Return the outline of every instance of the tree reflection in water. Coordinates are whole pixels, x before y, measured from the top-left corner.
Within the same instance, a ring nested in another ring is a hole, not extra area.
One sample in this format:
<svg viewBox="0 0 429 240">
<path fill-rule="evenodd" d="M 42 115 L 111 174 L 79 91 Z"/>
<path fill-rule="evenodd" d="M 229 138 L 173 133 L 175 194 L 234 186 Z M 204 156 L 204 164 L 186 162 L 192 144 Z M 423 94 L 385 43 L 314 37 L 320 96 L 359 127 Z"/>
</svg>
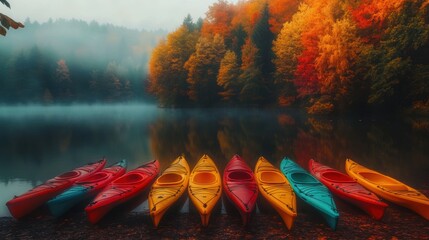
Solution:
<svg viewBox="0 0 429 240">
<path fill-rule="evenodd" d="M 38 113 L 30 114 L 0 114 L 0 143 L 1 161 L 4 167 L 0 168 L 0 180 L 6 181 L 18 178 L 34 182 L 42 181 L 74 167 L 106 156 L 110 163 L 124 158 L 129 161 L 129 169 L 136 167 L 143 162 L 156 158 L 160 160 L 162 170 L 166 167 L 179 155 L 184 154 L 192 167 L 203 154 L 209 154 L 216 162 L 221 172 L 233 154 L 240 154 L 247 162 L 253 168 L 259 156 L 263 155 L 277 166 L 284 156 L 290 156 L 306 169 L 308 160 L 312 158 L 344 172 L 344 162 L 346 158 L 351 158 L 362 164 L 397 178 L 416 187 L 427 184 L 429 165 L 429 135 L 427 119 L 358 118 L 332 117 L 310 117 L 293 110 L 264 109 L 164 109 L 135 106 L 110 108 L 88 107 L 83 114 L 81 107 L 73 110 L 68 107 L 48 110 L 42 107 Z"/>
</svg>

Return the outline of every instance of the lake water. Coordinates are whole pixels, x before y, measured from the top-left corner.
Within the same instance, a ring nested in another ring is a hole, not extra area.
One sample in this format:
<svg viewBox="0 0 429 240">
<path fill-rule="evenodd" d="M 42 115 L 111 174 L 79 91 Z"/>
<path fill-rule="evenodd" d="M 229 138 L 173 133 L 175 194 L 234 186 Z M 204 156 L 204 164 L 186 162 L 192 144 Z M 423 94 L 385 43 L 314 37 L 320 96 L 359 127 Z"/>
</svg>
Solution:
<svg viewBox="0 0 429 240">
<path fill-rule="evenodd" d="M 263 155 L 277 167 L 284 156 L 290 156 L 305 168 L 309 159 L 313 158 L 325 164 L 343 171 L 345 159 L 350 158 L 362 164 L 396 178 L 419 189 L 429 189 L 429 119 L 399 119 L 366 117 L 334 118 L 319 118 L 309 117 L 295 110 L 262 109 L 162 109 L 149 105 L 115 105 L 113 106 L 36 106 L 0 107 L 0 216 L 10 216 L 5 204 L 11 198 L 63 172 L 106 156 L 109 165 L 124 158 L 128 160 L 128 169 L 132 169 L 145 162 L 156 158 L 160 160 L 163 170 L 179 155 L 184 153 L 192 168 L 203 154 L 209 154 L 216 162 L 221 172 L 233 154 L 240 154 L 253 169 L 258 157 Z"/>
</svg>

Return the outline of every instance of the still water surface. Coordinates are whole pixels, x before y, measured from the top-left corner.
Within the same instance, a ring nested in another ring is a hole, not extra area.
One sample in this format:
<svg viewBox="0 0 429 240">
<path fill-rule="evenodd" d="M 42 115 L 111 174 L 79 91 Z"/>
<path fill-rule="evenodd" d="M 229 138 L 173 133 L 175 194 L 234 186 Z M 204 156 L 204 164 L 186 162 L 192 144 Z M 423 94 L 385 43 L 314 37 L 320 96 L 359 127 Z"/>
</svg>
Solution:
<svg viewBox="0 0 429 240">
<path fill-rule="evenodd" d="M 392 176 L 419 189 L 429 189 L 429 119 L 400 119 L 365 117 L 319 118 L 309 117 L 295 110 L 259 109 L 163 109 L 148 105 L 116 105 L 114 106 L 40 106 L 0 107 L 0 216 L 10 216 L 5 203 L 15 195 L 20 194 L 52 177 L 86 163 L 97 160 L 105 156 L 109 165 L 124 158 L 128 160 L 128 169 L 132 169 L 145 162 L 156 158 L 160 161 L 163 170 L 179 155 L 184 153 L 192 168 L 203 154 L 209 154 L 216 162 L 221 172 L 228 161 L 234 154 L 240 154 L 253 169 L 258 157 L 262 155 L 278 166 L 283 156 L 290 156 L 305 168 L 309 159 L 313 158 L 332 167 L 343 170 L 345 158 L 350 158 L 362 164 Z"/>
</svg>

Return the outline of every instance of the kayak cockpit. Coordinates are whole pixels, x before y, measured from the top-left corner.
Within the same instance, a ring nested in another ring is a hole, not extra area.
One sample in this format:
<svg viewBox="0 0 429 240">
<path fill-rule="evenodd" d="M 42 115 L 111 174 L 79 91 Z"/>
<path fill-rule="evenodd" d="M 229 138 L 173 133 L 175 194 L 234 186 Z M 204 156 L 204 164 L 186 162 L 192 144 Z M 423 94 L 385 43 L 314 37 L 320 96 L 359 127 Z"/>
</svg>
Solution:
<svg viewBox="0 0 429 240">
<path fill-rule="evenodd" d="M 323 178 L 324 178 L 332 182 L 350 183 L 354 183 L 355 181 L 347 175 L 344 174 L 339 172 L 333 171 L 328 171 L 321 174 Z"/>
<path fill-rule="evenodd" d="M 141 174 L 135 173 L 131 174 L 128 174 L 114 181 L 114 184 L 124 184 L 131 185 L 136 184 L 144 180 L 144 178 Z"/>
<path fill-rule="evenodd" d="M 296 183 L 313 184 L 319 184 L 319 180 L 318 182 L 315 178 L 308 174 L 299 172 L 295 172 L 297 173 L 292 173 L 290 176 L 292 181 Z"/>
<path fill-rule="evenodd" d="M 80 181 L 76 182 L 77 184 L 92 183 L 98 182 L 104 180 L 108 178 L 110 176 L 105 172 L 98 172 L 91 176 Z"/>
<path fill-rule="evenodd" d="M 260 174 L 260 180 L 264 183 L 276 184 L 283 183 L 285 182 L 284 178 L 280 173 L 273 171 L 265 171 Z"/>
<path fill-rule="evenodd" d="M 364 178 L 368 180 L 377 184 L 383 185 L 385 184 L 390 185 L 395 184 L 399 184 L 399 182 L 391 178 L 377 173 L 371 172 L 359 172 L 360 175 Z"/>
<path fill-rule="evenodd" d="M 209 172 L 202 172 L 195 174 L 193 178 L 193 182 L 197 184 L 211 184 L 216 182 L 216 177 L 213 173 Z"/>
<path fill-rule="evenodd" d="M 173 185 L 178 184 L 182 182 L 183 182 L 183 176 L 178 174 L 172 173 L 166 173 L 168 174 L 164 174 L 158 178 L 157 183 L 157 184 L 162 185 Z"/>
<path fill-rule="evenodd" d="M 57 179 L 67 179 L 74 178 L 82 174 L 81 173 L 80 171 L 68 171 L 70 172 L 66 172 L 54 178 Z"/>
<path fill-rule="evenodd" d="M 250 181 L 254 178 L 247 172 L 241 171 L 232 171 L 228 173 L 228 180 L 233 181 Z"/>
</svg>

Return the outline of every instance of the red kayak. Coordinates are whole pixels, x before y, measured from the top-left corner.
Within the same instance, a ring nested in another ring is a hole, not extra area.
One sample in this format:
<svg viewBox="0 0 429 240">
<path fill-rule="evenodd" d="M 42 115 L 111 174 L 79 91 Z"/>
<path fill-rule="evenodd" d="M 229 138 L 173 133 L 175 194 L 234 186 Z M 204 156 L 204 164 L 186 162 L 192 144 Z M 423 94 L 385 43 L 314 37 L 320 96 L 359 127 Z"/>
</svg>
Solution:
<svg viewBox="0 0 429 240">
<path fill-rule="evenodd" d="M 84 178 L 89 177 L 93 174 L 101 170 L 106 164 L 106 160 L 102 159 L 97 162 L 88 164 L 57 176 L 54 178 L 48 180 L 44 183 L 38 186 L 19 196 L 16 196 L 12 199 L 6 203 L 7 206 L 12 216 L 17 219 L 21 218 L 30 213 L 34 210 L 42 205 L 49 200 L 62 192 L 66 189 L 70 187 L 77 181 L 83 180 Z"/>
<path fill-rule="evenodd" d="M 313 175 L 325 185 L 332 193 L 340 198 L 353 204 L 357 206 L 366 212 L 370 215 L 375 219 L 379 220 L 384 216 L 385 209 L 388 205 L 380 200 L 375 194 L 369 191 L 355 181 L 354 179 L 347 175 L 329 167 L 321 164 L 312 159 L 309 162 L 309 169 L 312 175 Z"/>
<path fill-rule="evenodd" d="M 250 168 L 239 155 L 234 155 L 226 166 L 224 171 L 223 178 L 223 187 L 227 197 L 237 208 L 242 218 L 243 226 L 247 225 L 250 219 L 251 214 L 255 208 L 258 194 L 258 186 L 253 172 Z"/>
<path fill-rule="evenodd" d="M 139 195 L 158 175 L 160 165 L 158 159 L 144 164 L 120 177 L 112 182 L 96 196 L 94 200 L 85 208 L 86 213 L 89 221 L 94 224 L 96 223 L 113 208 L 116 206 L 126 202 L 131 199 Z"/>
<path fill-rule="evenodd" d="M 73 186 L 50 200 L 46 204 L 50 211 L 53 216 L 58 217 L 65 213 L 74 206 L 83 201 L 88 200 L 93 197 L 100 192 L 103 188 L 116 179 L 125 174 L 126 170 L 126 160 L 123 160 L 98 172 L 82 180 L 76 182 Z"/>
</svg>

